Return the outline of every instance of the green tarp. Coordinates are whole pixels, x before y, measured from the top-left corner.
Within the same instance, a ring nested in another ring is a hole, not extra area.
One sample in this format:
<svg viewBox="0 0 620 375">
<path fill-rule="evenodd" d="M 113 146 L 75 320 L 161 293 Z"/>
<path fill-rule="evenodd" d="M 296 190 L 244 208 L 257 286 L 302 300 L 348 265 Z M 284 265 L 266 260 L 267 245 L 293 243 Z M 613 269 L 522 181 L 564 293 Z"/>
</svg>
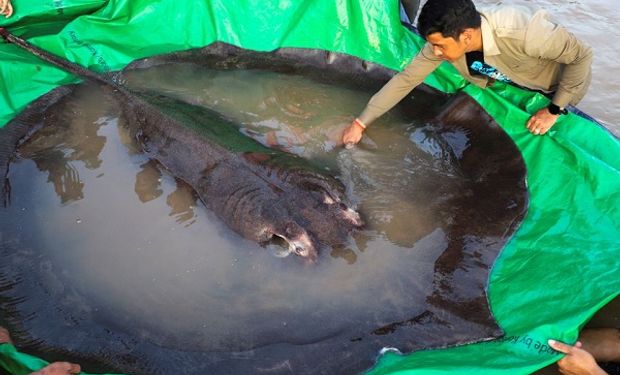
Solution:
<svg viewBox="0 0 620 375">
<path fill-rule="evenodd" d="M 371 373 L 444 374 L 526 374 L 557 360 L 559 356 L 546 346 L 549 337 L 573 343 L 581 326 L 599 309 L 620 292 L 620 142 L 598 124 L 573 114 L 563 116 L 546 136 L 532 136 L 523 125 L 529 115 L 549 103 L 545 97 L 500 84 L 486 91 L 468 84 L 446 63 L 426 80 L 429 85 L 448 92 L 462 89 L 481 103 L 517 144 L 523 155 L 528 169 L 527 181 L 531 200 L 527 216 L 496 262 L 489 280 L 490 307 L 507 336 L 500 340 L 440 350 L 423 351 L 403 356 L 391 353 L 384 355 Z M 397 0 L 369 0 L 347 1 L 319 0 L 211 0 L 184 2 L 169 0 L 113 0 L 109 1 L 51 0 L 24 0 L 14 2 L 16 14 L 8 20 L 0 19 L 0 25 L 50 51 L 98 71 L 118 70 L 134 59 L 174 51 L 204 46 L 217 40 L 249 49 L 267 51 L 282 47 L 317 48 L 346 53 L 395 69 L 402 69 L 424 41 L 400 25 Z M 38 60 L 12 45 L 0 44 L 0 126 L 4 125 L 30 102 L 58 85 L 76 82 L 75 78 Z M 41 367 L 45 362 L 15 351 L 11 345 L 0 345 L 0 364 L 17 374 Z"/>
</svg>

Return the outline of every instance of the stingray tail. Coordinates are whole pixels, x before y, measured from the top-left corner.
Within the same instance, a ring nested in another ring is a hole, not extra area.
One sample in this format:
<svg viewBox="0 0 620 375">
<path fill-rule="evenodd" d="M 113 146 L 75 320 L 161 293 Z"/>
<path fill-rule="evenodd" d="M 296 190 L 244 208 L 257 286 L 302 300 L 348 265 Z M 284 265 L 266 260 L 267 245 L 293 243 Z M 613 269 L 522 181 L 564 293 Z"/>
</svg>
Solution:
<svg viewBox="0 0 620 375">
<path fill-rule="evenodd" d="M 87 69 L 77 64 L 55 55 L 36 46 L 19 37 L 16 36 L 4 28 L 0 28 L 0 35 L 8 42 L 17 45 L 43 60 L 50 63 L 55 66 L 82 78 L 92 80 L 112 87 L 116 89 L 121 89 L 118 85 L 107 79 L 102 75 Z"/>
</svg>

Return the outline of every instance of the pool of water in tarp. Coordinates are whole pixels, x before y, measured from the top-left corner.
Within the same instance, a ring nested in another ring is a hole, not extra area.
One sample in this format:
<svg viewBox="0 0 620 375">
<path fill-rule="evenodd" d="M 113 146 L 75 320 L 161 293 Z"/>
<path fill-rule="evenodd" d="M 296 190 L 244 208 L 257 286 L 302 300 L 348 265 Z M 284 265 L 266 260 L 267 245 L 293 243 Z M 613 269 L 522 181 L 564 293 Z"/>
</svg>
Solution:
<svg viewBox="0 0 620 375">
<path fill-rule="evenodd" d="M 291 345 L 301 348 L 343 337 L 348 344 L 374 331 L 376 335 L 390 335 L 379 328 L 418 317 L 422 321 L 429 309 L 444 315 L 429 322 L 428 338 L 439 333 L 432 347 L 470 340 L 463 332 L 479 330 L 482 338 L 498 330 L 487 322 L 468 321 L 466 316 L 429 306 L 428 299 L 437 292 L 435 264 L 452 239 L 451 228 L 460 221 L 454 203 L 469 191 L 471 182 L 454 161 L 469 145 L 467 128 L 438 133 L 434 124 L 428 122 L 445 101 L 438 96 L 436 104 L 419 106 L 420 120 L 407 119 L 396 111 L 381 118 L 361 145 L 348 151 L 337 145 L 341 131 L 373 94 L 315 82 L 299 76 L 252 70 L 224 71 L 179 64 L 126 73 L 123 79 L 128 87 L 153 90 L 219 111 L 238 124 L 241 132 L 265 144 L 304 156 L 341 178 L 368 223 L 366 230 L 355 234 L 349 246 L 322 252 L 316 265 L 309 265 L 294 256 L 279 258 L 280 243 L 261 245 L 243 239 L 227 228 L 198 201 L 191 188 L 145 157 L 129 137 L 113 100 L 97 86 L 83 85 L 49 109 L 42 129 L 21 145 L 9 171 L 11 205 L 2 210 L 3 276 L 9 286 L 3 292 L 17 337 L 35 348 L 96 358 L 125 371 L 154 373 L 182 367 L 192 353 L 238 353 L 239 359 L 270 345 Z M 459 267 L 463 281 L 469 273 L 487 273 L 492 259 L 465 260 Z M 451 287 L 475 301 L 484 291 L 484 284 L 470 290 L 456 282 Z M 404 349 L 426 347 L 426 343 L 401 343 Z M 162 352 L 176 354 L 165 361 L 157 358 Z M 478 243 L 497 242 L 500 238 L 489 236 Z M 454 331 L 454 337 L 445 337 L 444 331 Z M 455 321 L 464 329 L 453 328 Z"/>
</svg>

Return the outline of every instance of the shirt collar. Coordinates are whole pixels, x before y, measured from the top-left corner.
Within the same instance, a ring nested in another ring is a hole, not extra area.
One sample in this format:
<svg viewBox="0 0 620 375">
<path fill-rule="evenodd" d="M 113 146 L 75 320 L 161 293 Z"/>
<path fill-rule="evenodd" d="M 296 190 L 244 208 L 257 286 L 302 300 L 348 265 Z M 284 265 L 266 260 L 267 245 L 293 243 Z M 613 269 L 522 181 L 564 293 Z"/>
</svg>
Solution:
<svg viewBox="0 0 620 375">
<path fill-rule="evenodd" d="M 497 55 L 501 54 L 501 53 L 495 41 L 492 29 L 483 13 L 481 15 L 481 30 L 483 45 L 483 52 L 484 56 L 490 56 Z"/>
</svg>

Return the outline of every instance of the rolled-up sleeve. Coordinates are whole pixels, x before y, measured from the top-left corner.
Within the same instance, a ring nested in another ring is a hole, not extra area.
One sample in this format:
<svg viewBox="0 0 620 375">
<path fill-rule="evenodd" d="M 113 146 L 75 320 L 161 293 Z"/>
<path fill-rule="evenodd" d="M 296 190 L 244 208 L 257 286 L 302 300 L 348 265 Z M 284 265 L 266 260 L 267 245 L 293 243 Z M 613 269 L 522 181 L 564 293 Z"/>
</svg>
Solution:
<svg viewBox="0 0 620 375">
<path fill-rule="evenodd" d="M 410 91 L 423 82 L 425 78 L 437 68 L 441 64 L 442 60 L 435 57 L 432 52 L 432 47 L 427 43 L 422 50 L 416 56 L 403 70 L 390 79 L 370 100 L 358 118 L 366 125 L 368 125 L 393 107 L 405 97 Z"/>
<path fill-rule="evenodd" d="M 557 89 L 552 100 L 553 103 L 561 107 L 565 107 L 570 103 L 574 104 L 576 98 L 580 99 L 590 82 L 591 68 L 593 53 L 591 47 L 566 30 L 563 26 L 551 22 L 547 11 L 541 10 L 535 14 L 527 31 L 526 53 L 531 56 L 554 61 L 564 65 L 559 80 Z"/>
</svg>

